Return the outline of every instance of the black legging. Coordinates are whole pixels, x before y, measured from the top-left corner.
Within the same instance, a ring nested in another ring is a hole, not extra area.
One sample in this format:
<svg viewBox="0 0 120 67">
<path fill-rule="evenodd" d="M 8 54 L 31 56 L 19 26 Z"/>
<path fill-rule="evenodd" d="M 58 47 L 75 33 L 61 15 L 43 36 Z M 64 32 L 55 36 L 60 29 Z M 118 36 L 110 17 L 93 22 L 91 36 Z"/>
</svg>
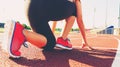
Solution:
<svg viewBox="0 0 120 67">
<path fill-rule="evenodd" d="M 31 2 L 29 6 L 28 12 L 28 16 L 30 23 L 31 26 L 34 31 L 45 36 L 47 39 L 47 43 L 45 47 L 43 48 L 45 49 L 49 49 L 47 50 L 52 49 L 53 49 L 54 45 L 55 47 L 56 41 L 54 34 L 53 34 L 49 25 L 48 23 L 51 19 L 51 21 L 56 20 L 56 21 L 61 20 L 73 15 L 76 16 L 76 9 L 75 4 L 66 0 L 31 0 Z"/>
</svg>

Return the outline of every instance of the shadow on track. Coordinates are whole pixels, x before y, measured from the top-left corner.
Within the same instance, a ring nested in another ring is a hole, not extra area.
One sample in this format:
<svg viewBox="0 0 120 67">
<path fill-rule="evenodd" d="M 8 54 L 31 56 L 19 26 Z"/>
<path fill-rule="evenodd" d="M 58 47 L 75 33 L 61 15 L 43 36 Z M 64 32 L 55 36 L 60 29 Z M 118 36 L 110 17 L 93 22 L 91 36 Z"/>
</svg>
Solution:
<svg viewBox="0 0 120 67">
<path fill-rule="evenodd" d="M 87 50 L 73 49 L 72 51 L 62 50 L 45 51 L 42 51 L 42 52 L 46 59 L 45 60 L 37 59 L 38 58 L 34 59 L 28 59 L 24 57 L 23 57 L 19 59 L 15 59 L 9 58 L 18 64 L 25 66 L 34 67 L 62 67 L 60 66 L 65 67 L 71 67 L 71 65 L 75 66 L 76 67 L 82 67 L 82 63 L 83 65 L 86 64 L 87 66 L 100 67 L 111 67 L 113 61 L 116 53 L 116 50 L 104 49 L 105 50 L 101 49 L 96 49 L 91 51 Z M 77 63 L 76 65 L 73 61 L 76 61 Z"/>
</svg>

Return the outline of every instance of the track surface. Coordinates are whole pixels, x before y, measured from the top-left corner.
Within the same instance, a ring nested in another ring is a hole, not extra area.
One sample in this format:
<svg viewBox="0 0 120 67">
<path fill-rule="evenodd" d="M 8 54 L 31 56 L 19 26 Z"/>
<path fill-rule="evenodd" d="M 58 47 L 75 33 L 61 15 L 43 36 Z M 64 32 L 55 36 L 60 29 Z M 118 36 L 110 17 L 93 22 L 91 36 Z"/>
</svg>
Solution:
<svg viewBox="0 0 120 67">
<path fill-rule="evenodd" d="M 120 36 L 106 35 L 99 34 L 101 35 L 93 34 L 87 34 L 88 43 L 94 48 L 95 48 L 95 50 L 91 50 L 81 49 L 80 47 L 82 44 L 81 34 L 79 33 L 70 33 L 68 37 L 71 39 L 71 43 L 73 44 L 73 50 L 71 51 L 56 49 L 52 51 L 43 51 L 43 50 L 36 47 L 30 44 L 29 43 L 29 48 L 26 48 L 22 46 L 21 50 L 22 54 L 22 57 L 19 59 L 15 59 L 9 58 L 8 54 L 5 52 L 0 48 L 0 67 L 111 67 L 115 58 L 117 50 L 119 44 L 118 40 L 120 39 Z M 2 33 L 0 36 L 0 40 L 2 40 Z M 54 34 L 56 35 L 56 39 L 59 35 L 59 34 Z M 2 44 L 0 41 L 0 45 Z"/>
</svg>

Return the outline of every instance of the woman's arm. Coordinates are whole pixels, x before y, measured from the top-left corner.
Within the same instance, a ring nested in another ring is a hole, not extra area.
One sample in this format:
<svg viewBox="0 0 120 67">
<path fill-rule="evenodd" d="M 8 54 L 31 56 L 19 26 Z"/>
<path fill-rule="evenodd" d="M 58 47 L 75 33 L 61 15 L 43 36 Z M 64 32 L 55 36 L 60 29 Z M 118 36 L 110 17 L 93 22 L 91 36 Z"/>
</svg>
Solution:
<svg viewBox="0 0 120 67">
<path fill-rule="evenodd" d="M 86 37 L 85 29 L 82 17 L 82 6 L 80 0 L 75 0 L 76 9 L 77 15 L 77 23 L 82 35 L 84 42 L 83 46 L 82 47 L 82 48 L 86 46 L 87 46 L 91 49 L 92 49 L 88 44 Z"/>
</svg>

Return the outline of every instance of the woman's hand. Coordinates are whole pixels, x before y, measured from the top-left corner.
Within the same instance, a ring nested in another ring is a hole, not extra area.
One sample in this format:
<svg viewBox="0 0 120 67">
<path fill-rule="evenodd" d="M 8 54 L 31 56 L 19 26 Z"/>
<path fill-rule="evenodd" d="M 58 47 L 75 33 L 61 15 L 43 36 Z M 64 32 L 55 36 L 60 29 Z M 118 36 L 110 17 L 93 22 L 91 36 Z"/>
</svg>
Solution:
<svg viewBox="0 0 120 67">
<path fill-rule="evenodd" d="M 87 48 L 89 50 L 94 50 L 94 48 L 92 48 L 92 47 L 87 44 L 89 43 L 82 43 L 81 49 L 82 47 L 82 49 Z"/>
</svg>

